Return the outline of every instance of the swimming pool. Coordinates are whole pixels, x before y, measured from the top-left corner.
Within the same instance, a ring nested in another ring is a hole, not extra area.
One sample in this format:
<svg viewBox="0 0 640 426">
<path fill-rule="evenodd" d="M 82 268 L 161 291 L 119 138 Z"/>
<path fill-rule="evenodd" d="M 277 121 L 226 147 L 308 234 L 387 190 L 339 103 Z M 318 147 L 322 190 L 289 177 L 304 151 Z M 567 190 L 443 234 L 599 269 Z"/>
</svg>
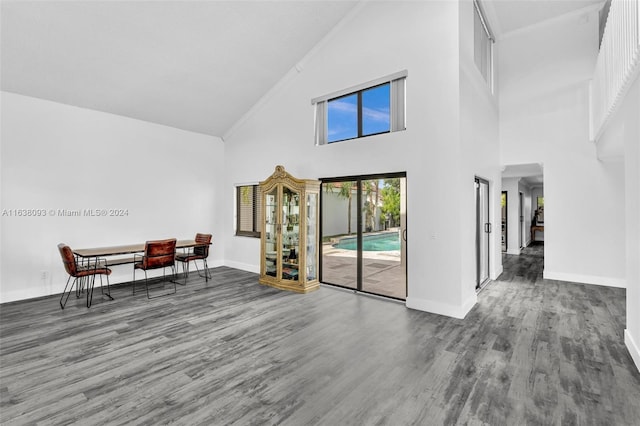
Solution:
<svg viewBox="0 0 640 426">
<path fill-rule="evenodd" d="M 400 241 L 398 232 L 389 232 L 363 236 L 363 251 L 391 251 L 400 250 Z M 347 237 L 341 238 L 339 242 L 332 247 L 348 250 L 357 250 L 357 240 L 355 236 L 352 237 Z"/>
</svg>

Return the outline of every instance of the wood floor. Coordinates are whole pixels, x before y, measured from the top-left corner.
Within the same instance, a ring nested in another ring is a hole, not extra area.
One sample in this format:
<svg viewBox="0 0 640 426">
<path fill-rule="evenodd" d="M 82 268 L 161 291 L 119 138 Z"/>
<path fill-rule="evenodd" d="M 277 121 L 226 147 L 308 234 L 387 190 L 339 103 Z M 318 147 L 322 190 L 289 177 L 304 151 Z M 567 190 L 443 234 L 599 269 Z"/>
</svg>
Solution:
<svg viewBox="0 0 640 426">
<path fill-rule="evenodd" d="M 114 289 L 115 302 L 97 298 L 90 310 L 73 297 L 63 312 L 56 297 L 0 305 L 0 422 L 4 424 L 153 425 L 171 423 L 183 425 L 278 425 L 410 425 L 471 424 L 506 425 L 537 424 L 578 424 L 637 425 L 640 420 L 640 376 L 624 346 L 625 290 L 545 280 L 541 279 L 542 257 L 534 253 L 505 257 L 506 269 L 501 280 L 488 284 L 480 294 L 478 303 L 463 321 L 408 309 L 402 304 L 326 287 L 303 296 L 258 285 L 257 275 L 224 267 L 214 269 L 212 282 L 194 277 L 174 295 L 148 300 L 144 291 L 132 296 L 127 285 Z"/>
</svg>

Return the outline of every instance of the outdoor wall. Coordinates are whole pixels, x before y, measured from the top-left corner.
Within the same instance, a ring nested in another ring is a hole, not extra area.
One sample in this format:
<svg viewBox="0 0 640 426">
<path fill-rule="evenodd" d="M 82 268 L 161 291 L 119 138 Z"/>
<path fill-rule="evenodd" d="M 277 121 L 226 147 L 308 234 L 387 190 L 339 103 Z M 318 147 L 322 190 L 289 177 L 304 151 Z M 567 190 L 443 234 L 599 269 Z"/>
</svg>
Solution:
<svg viewBox="0 0 640 426">
<path fill-rule="evenodd" d="M 351 232 L 354 233 L 357 231 L 357 201 L 355 193 L 352 197 L 351 202 L 351 213 L 348 219 L 349 204 L 349 200 L 340 196 L 336 193 L 328 193 L 324 190 L 321 196 L 324 213 L 322 220 L 323 236 L 330 236 L 348 234 L 350 221 Z"/>
<path fill-rule="evenodd" d="M 505 35 L 500 41 L 500 133 L 502 164 L 544 163 L 545 221 L 545 278 L 613 286 L 624 286 L 625 254 L 621 241 L 625 241 L 624 214 L 624 198 L 624 169 L 618 165 L 603 163 L 598 160 L 593 143 L 589 143 L 588 126 L 588 81 L 592 77 L 598 48 L 598 11 L 593 9 L 588 13 L 569 14 L 561 18 Z"/>
<path fill-rule="evenodd" d="M 464 183 L 460 153 L 460 76 L 458 52 L 458 3 L 444 2 L 364 2 L 319 45 L 224 138 L 227 164 L 242 163 L 245 167 L 229 168 L 225 186 L 227 204 L 233 203 L 233 187 L 239 183 L 262 180 L 271 174 L 278 163 L 295 176 L 303 178 L 318 178 L 407 171 L 408 267 L 408 306 L 457 317 L 464 316 L 470 307 L 467 295 L 474 290 L 462 290 L 469 283 L 461 277 L 474 272 L 461 271 L 461 266 L 468 267 L 468 259 L 462 260 L 462 237 L 461 222 L 471 223 L 475 210 L 462 205 L 461 198 L 473 199 L 473 173 L 492 174 L 485 170 L 464 171 Z M 321 146 L 314 146 L 314 111 L 310 99 L 400 71 L 407 70 L 407 130 Z M 227 240 L 225 258 L 230 266 L 258 271 L 259 243 L 257 239 L 233 237 L 232 211 L 228 209 L 225 229 Z M 482 138 L 474 142 L 481 145 L 486 141 Z"/>
<path fill-rule="evenodd" d="M 139 243 L 152 239 L 175 237 L 179 239 L 193 238 L 196 232 L 212 232 L 214 242 L 210 255 L 210 266 L 222 265 L 223 253 L 220 205 L 224 204 L 219 184 L 223 179 L 223 145 L 221 139 L 118 116 L 10 93 L 2 92 L 1 139 L 1 203 L 2 215 L 0 303 L 53 294 L 62 292 L 67 278 L 57 247 L 62 242 L 77 248 Z M 112 283 L 132 281 L 132 265 L 113 267 Z M 124 209 L 124 216 L 87 216 L 84 209 L 101 210 Z M 17 217 L 10 214 L 17 209 L 43 209 L 47 215 L 38 217 Z M 62 210 L 80 210 L 80 216 L 62 216 Z"/>
<path fill-rule="evenodd" d="M 625 271 L 626 283 L 626 320 L 625 343 L 637 366 L 640 371 L 640 201 L 640 77 L 635 80 L 626 96 L 621 102 L 620 107 L 611 120 L 598 144 L 620 144 L 624 147 L 623 158 L 610 160 L 614 166 L 624 168 L 625 177 L 624 184 L 625 199 L 624 205 L 618 206 L 624 211 L 625 223 L 625 237 L 617 243 L 625 247 L 626 267 Z M 615 142 L 608 140 L 611 138 L 619 139 Z"/>
</svg>

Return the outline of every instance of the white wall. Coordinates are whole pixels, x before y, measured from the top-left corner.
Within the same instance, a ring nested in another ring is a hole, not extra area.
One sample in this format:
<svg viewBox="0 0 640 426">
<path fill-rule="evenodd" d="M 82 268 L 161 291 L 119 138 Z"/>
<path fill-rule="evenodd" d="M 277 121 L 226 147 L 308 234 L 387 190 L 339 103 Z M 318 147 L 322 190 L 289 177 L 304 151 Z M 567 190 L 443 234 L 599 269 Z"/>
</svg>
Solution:
<svg viewBox="0 0 640 426">
<path fill-rule="evenodd" d="M 490 249 L 489 278 L 496 279 L 502 272 L 501 235 L 501 182 L 498 116 L 498 96 L 492 94 L 489 85 L 483 78 L 474 61 L 474 7 L 472 1 L 461 1 L 459 16 L 460 100 L 460 136 L 461 140 L 460 155 L 460 179 L 463 184 L 460 194 L 461 216 L 461 241 L 462 259 L 461 263 L 463 300 L 475 300 L 476 264 L 475 236 L 476 228 L 474 185 L 474 178 L 479 177 L 489 181 L 489 220 L 492 226 L 489 245 Z M 494 49 L 494 57 L 498 57 L 500 53 L 498 49 Z"/>
<path fill-rule="evenodd" d="M 468 89 L 461 96 L 459 56 L 451 53 L 459 50 L 458 3 L 446 2 L 366 2 L 357 7 L 352 16 L 341 24 L 314 52 L 299 64 L 300 72 L 293 72 L 226 138 L 226 159 L 231 164 L 242 161 L 247 166 L 231 169 L 227 175 L 226 196 L 231 202 L 233 184 L 262 180 L 271 174 L 278 163 L 295 176 L 303 178 L 335 177 L 374 173 L 407 171 L 408 237 L 408 306 L 459 317 L 464 316 L 475 300 L 473 290 L 474 280 L 468 280 L 469 274 L 474 274 L 475 266 L 462 251 L 461 245 L 472 241 L 468 250 L 473 250 L 473 234 L 464 236 L 473 222 L 473 174 L 495 179 L 490 162 L 480 159 L 478 169 L 468 170 L 461 160 L 460 101 L 472 97 Z M 313 140 L 314 117 L 310 99 L 407 69 L 407 130 L 316 147 Z M 257 271 L 259 255 L 259 240 L 235 237 L 231 234 L 232 218 L 230 209 L 227 215 L 227 240 L 225 257 L 230 266 Z M 487 137 L 483 136 L 473 141 L 480 151 Z"/>
<path fill-rule="evenodd" d="M 506 35 L 500 42 L 500 131 L 502 164 L 544 163 L 545 211 L 545 278 L 615 286 L 624 286 L 624 220 L 624 172 L 622 167 L 600 162 L 596 155 L 594 145 L 588 140 L 588 81 L 593 74 L 598 45 L 598 26 L 597 11 L 574 15 Z"/>
<path fill-rule="evenodd" d="M 196 232 L 213 232 L 214 244 L 210 253 L 210 267 L 222 263 L 223 256 L 221 204 L 225 204 L 220 192 L 224 171 L 224 146 L 221 139 L 136 120 L 10 93 L 3 92 L 1 96 L 2 114 L 1 142 L 2 182 L 1 208 L 5 213 L 15 209 L 45 209 L 46 217 L 19 217 L 3 215 L 2 219 L 0 303 L 62 292 L 67 278 L 56 245 L 62 242 L 76 248 L 138 243 L 151 239 L 174 237 L 181 239 L 193 238 Z M 58 209 L 127 209 L 127 217 L 62 217 L 56 213 Z M 123 282 L 132 280 L 132 265 L 115 266 L 111 282 Z"/>
<path fill-rule="evenodd" d="M 617 243 L 625 247 L 626 269 L 626 307 L 627 317 L 625 335 L 625 342 L 637 366 L 640 370 L 640 203 L 640 78 L 636 78 L 620 107 L 612 119 L 598 144 L 622 144 L 624 148 L 624 156 L 623 161 L 625 177 L 624 184 L 625 204 L 617 207 L 624 211 L 625 233 L 624 238 Z M 621 163 L 613 160 L 613 166 L 620 167 Z M 614 143 L 610 138 L 618 138 Z"/>
</svg>

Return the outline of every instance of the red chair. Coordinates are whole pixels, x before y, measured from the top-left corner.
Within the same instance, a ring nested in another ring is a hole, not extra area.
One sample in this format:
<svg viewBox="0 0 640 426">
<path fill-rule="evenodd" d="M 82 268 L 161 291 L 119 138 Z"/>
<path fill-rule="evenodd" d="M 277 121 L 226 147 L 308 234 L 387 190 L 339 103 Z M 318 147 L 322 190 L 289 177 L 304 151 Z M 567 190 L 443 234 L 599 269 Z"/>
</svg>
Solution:
<svg viewBox="0 0 640 426">
<path fill-rule="evenodd" d="M 197 233 L 195 239 L 196 243 L 198 243 L 192 250 L 184 253 L 177 253 L 175 259 L 177 261 L 182 263 L 182 268 L 185 273 L 185 284 L 186 286 L 186 281 L 189 274 L 189 263 L 193 261 L 200 277 L 204 277 L 206 282 L 212 277 L 208 268 L 207 260 L 209 253 L 209 249 L 212 238 L 212 234 L 205 234 Z M 197 264 L 196 260 L 201 260 L 203 264 L 203 269 L 204 275 L 201 274 Z"/>
<path fill-rule="evenodd" d="M 60 300 L 60 305 L 63 310 L 75 284 L 76 288 L 76 297 L 79 298 L 81 293 L 86 285 L 87 297 L 87 307 L 91 307 L 95 278 L 96 274 L 100 276 L 101 291 L 104 296 L 102 284 L 102 276 L 106 275 L 108 291 L 106 295 L 112 300 L 114 299 L 110 294 L 109 280 L 108 278 L 111 273 L 110 269 L 106 267 L 104 260 L 98 259 L 90 261 L 83 265 L 79 265 L 76 257 L 70 247 L 62 242 L 58 246 L 66 271 L 69 276 Z M 69 283 L 72 277 L 74 279 L 70 287 Z M 63 303 L 65 292 L 67 296 Z M 67 294 L 67 286 L 70 291 Z"/>
<path fill-rule="evenodd" d="M 173 269 L 174 280 L 170 280 L 174 285 L 174 289 L 173 293 L 162 294 L 153 298 L 170 294 L 175 294 L 177 290 L 175 278 L 176 273 L 175 264 L 176 245 L 177 241 L 174 237 L 173 239 L 158 240 L 146 242 L 144 255 L 134 255 L 133 290 L 135 296 L 135 271 L 139 269 L 143 270 L 145 274 L 145 282 L 147 297 L 151 299 L 148 282 L 147 271 L 155 269 L 163 269 L 163 280 L 165 277 L 165 271 L 167 267 Z"/>
</svg>

